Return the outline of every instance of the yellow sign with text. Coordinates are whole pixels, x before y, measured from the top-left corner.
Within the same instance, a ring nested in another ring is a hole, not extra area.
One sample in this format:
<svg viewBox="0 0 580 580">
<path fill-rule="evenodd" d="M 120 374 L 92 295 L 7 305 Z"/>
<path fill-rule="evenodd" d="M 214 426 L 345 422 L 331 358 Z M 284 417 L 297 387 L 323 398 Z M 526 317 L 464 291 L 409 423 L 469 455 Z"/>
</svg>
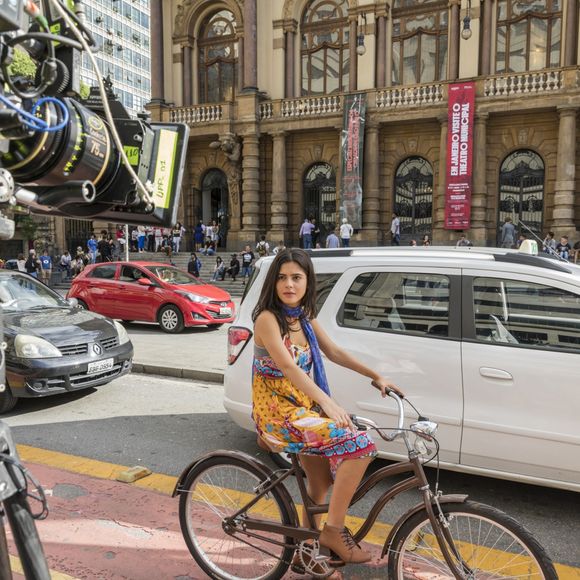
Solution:
<svg viewBox="0 0 580 580">
<path fill-rule="evenodd" d="M 159 136 L 158 153 L 156 163 L 154 177 L 154 189 L 153 196 L 156 207 L 167 209 L 169 206 L 171 189 L 174 177 L 174 167 L 176 150 L 178 138 L 177 133 L 169 130 L 161 129 Z"/>
</svg>

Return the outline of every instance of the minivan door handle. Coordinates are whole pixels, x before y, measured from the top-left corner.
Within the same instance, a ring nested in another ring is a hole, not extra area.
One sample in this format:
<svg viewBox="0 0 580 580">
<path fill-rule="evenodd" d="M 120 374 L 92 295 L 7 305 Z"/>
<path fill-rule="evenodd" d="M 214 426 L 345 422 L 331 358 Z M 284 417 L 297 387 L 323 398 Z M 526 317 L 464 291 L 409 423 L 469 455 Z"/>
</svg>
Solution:
<svg viewBox="0 0 580 580">
<path fill-rule="evenodd" d="M 513 380 L 513 376 L 509 372 L 499 369 L 487 367 L 481 367 L 479 370 L 481 376 L 488 378 L 504 380 Z"/>
</svg>

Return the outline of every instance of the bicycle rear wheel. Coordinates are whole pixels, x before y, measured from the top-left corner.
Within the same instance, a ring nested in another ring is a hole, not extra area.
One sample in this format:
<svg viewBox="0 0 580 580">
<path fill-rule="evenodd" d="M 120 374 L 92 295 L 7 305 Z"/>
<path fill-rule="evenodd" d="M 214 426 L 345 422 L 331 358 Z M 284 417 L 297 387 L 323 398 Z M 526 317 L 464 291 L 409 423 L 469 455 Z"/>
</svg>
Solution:
<svg viewBox="0 0 580 580">
<path fill-rule="evenodd" d="M 449 524 L 448 530 L 461 557 L 474 573 L 464 578 L 483 580 L 506 578 L 554 580 L 558 578 L 552 563 L 543 548 L 519 522 L 498 509 L 479 503 L 468 501 L 464 503 L 449 503 L 441 506 Z M 418 578 L 435 576 L 440 580 L 455 578 L 444 558 L 424 508 L 404 522 L 394 538 L 389 552 L 388 577 L 397 580 L 414 580 Z"/>
<path fill-rule="evenodd" d="M 267 477 L 243 458 L 212 457 L 197 464 L 188 475 L 182 487 L 179 509 L 181 529 L 189 549 L 197 564 L 212 578 L 232 580 L 237 579 L 270 580 L 281 578 L 287 570 L 295 549 L 270 543 L 268 539 L 284 543 L 292 543 L 292 539 L 274 533 L 254 531 L 260 538 L 250 537 L 240 529 L 228 534 L 222 526 L 225 517 L 233 515 L 256 496 L 256 489 Z M 292 511 L 278 490 L 274 489 L 268 495 L 263 497 L 243 515 L 248 519 L 254 518 L 272 523 L 297 525 L 292 516 Z"/>
</svg>

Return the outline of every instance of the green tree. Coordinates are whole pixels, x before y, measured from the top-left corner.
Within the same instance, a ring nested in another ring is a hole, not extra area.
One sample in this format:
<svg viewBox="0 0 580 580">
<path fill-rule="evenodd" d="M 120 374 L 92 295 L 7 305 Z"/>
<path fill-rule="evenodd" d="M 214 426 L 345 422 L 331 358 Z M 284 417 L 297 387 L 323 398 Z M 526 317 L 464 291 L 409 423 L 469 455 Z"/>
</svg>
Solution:
<svg viewBox="0 0 580 580">
<path fill-rule="evenodd" d="M 22 76 L 33 79 L 36 74 L 37 66 L 28 53 L 17 47 L 14 51 L 13 61 L 9 68 L 10 74 L 13 76 Z"/>
</svg>

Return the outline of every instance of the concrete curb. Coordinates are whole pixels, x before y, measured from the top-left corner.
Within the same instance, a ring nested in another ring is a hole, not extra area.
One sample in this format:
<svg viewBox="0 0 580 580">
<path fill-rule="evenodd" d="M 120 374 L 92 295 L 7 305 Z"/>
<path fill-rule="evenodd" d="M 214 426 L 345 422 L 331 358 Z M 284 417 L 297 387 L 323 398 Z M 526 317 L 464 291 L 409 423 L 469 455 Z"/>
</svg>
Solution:
<svg viewBox="0 0 580 580">
<path fill-rule="evenodd" d="M 224 373 L 196 369 L 192 369 L 164 366 L 154 365 L 136 362 L 133 362 L 132 371 L 133 373 L 163 376 L 177 378 L 224 384 Z"/>
</svg>

